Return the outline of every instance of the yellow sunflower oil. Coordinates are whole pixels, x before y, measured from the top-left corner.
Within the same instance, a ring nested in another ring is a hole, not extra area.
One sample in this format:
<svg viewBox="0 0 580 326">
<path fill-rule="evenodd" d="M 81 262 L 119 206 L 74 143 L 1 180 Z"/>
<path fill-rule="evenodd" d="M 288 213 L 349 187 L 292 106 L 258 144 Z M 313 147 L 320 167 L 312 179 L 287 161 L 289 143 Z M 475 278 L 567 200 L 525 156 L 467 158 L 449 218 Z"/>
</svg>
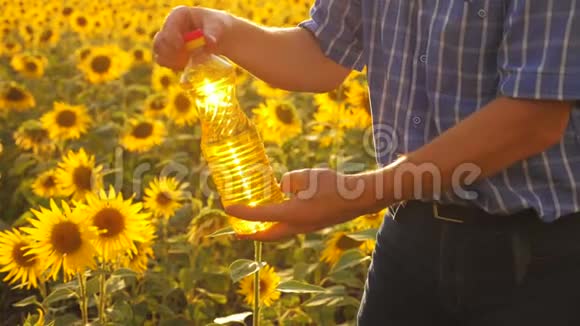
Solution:
<svg viewBox="0 0 580 326">
<path fill-rule="evenodd" d="M 262 141 L 256 128 L 240 107 L 236 97 L 235 68 L 223 57 L 205 53 L 201 49 L 205 44 L 202 31 L 194 31 L 184 36 L 188 50 L 192 53 L 191 58 L 181 77 L 181 85 L 196 102 L 202 133 L 201 145 L 202 153 L 208 164 L 209 169 L 224 206 L 235 204 L 242 204 L 252 206 L 283 201 L 284 197 L 279 187 L 268 160 Z M 273 223 L 251 222 L 230 217 L 231 225 L 237 234 L 250 234 L 267 229 Z"/>
</svg>

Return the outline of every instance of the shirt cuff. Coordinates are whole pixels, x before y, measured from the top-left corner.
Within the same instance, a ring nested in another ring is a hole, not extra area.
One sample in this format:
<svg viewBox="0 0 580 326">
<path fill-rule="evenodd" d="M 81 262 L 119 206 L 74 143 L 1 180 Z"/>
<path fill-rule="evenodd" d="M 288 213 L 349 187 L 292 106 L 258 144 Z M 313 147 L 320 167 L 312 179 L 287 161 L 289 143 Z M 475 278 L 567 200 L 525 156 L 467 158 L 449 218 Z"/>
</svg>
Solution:
<svg viewBox="0 0 580 326">
<path fill-rule="evenodd" d="M 542 100 L 550 100 L 569 101 L 576 102 L 580 101 L 580 72 L 576 73 L 563 73 L 565 74 L 551 73 L 523 72 L 519 73 L 512 71 L 504 71 L 499 84 L 499 91 L 502 95 L 515 98 L 520 98 Z"/>
</svg>

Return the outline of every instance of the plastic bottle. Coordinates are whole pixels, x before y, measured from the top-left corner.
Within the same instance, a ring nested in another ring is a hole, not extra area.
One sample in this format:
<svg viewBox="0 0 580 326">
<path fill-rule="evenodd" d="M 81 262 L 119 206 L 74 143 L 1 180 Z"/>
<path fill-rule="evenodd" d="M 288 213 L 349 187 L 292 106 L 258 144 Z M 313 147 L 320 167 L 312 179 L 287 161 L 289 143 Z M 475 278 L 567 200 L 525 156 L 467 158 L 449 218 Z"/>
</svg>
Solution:
<svg viewBox="0 0 580 326">
<path fill-rule="evenodd" d="M 192 56 L 181 77 L 181 85 L 195 101 L 197 108 L 202 130 L 201 148 L 224 206 L 235 204 L 243 204 L 252 206 L 268 203 L 281 202 L 284 198 L 269 162 L 261 139 L 255 126 L 240 107 L 236 97 L 235 69 L 224 57 L 206 53 L 203 49 L 205 42 L 201 29 L 183 35 L 187 48 Z M 249 234 L 267 229 L 273 223 L 250 222 L 230 217 L 233 229 L 239 234 Z"/>
</svg>

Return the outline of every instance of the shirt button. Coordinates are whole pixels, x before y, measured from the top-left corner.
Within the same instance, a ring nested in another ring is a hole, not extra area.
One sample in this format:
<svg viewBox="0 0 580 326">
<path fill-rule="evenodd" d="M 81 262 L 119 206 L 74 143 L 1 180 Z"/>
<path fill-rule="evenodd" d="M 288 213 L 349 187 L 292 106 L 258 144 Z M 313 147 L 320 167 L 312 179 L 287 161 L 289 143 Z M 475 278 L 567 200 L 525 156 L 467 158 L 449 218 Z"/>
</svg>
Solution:
<svg viewBox="0 0 580 326">
<path fill-rule="evenodd" d="M 427 61 L 427 55 L 423 54 L 424 55 L 421 55 L 419 59 L 421 63 L 426 63 Z"/>
<path fill-rule="evenodd" d="M 487 17 L 487 13 L 486 10 L 482 9 L 481 8 L 478 12 L 478 16 L 481 18 L 485 18 Z"/>
<path fill-rule="evenodd" d="M 420 125 L 422 122 L 422 118 L 418 116 L 413 116 L 412 121 L 414 125 Z"/>
</svg>

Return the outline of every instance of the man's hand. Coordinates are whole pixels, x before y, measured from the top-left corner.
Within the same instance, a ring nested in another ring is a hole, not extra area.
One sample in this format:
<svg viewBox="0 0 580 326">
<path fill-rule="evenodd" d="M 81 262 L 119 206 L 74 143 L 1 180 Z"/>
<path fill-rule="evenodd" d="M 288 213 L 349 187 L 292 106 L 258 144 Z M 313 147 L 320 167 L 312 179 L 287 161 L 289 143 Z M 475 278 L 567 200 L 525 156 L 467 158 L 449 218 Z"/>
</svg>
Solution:
<svg viewBox="0 0 580 326">
<path fill-rule="evenodd" d="M 232 216 L 251 221 L 267 221 L 279 222 L 269 229 L 252 235 L 240 235 L 239 239 L 251 239 L 263 241 L 271 241 L 285 238 L 296 234 L 310 232 L 348 221 L 361 215 L 380 210 L 385 207 L 377 206 L 368 190 L 372 182 L 363 175 L 344 175 L 329 169 L 308 169 L 290 172 L 284 175 L 281 181 L 281 187 L 283 192 L 291 194 L 291 198 L 281 203 L 252 207 L 237 205 L 226 207 L 226 212 Z"/>
<path fill-rule="evenodd" d="M 206 41 L 206 49 L 219 53 L 221 45 L 225 42 L 226 36 L 226 32 L 231 28 L 232 22 L 232 17 L 228 14 L 224 12 L 205 8 L 196 8 L 180 6 L 173 9 L 166 18 L 162 29 L 155 35 L 154 42 L 154 47 L 155 59 L 157 63 L 175 70 L 180 70 L 184 68 L 189 57 L 183 38 L 185 33 L 198 29 L 203 29 Z"/>
</svg>

